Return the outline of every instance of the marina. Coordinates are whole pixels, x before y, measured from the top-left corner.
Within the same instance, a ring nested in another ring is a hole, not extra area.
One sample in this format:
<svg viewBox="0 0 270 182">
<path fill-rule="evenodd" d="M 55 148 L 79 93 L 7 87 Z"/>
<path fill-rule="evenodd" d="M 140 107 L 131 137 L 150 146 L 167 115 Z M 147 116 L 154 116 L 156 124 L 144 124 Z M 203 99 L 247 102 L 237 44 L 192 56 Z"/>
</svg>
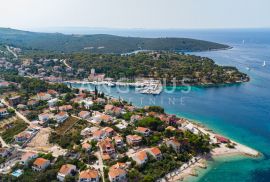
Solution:
<svg viewBox="0 0 270 182">
<path fill-rule="evenodd" d="M 82 85 L 88 84 L 96 86 L 102 85 L 110 87 L 120 86 L 135 87 L 135 91 L 138 93 L 145 94 L 159 95 L 163 91 L 163 87 L 160 81 L 158 80 L 148 80 L 132 82 L 124 82 L 116 81 L 118 82 L 108 81 L 91 81 L 93 82 L 87 81 L 72 80 L 70 81 L 64 81 L 64 83 L 69 84 L 84 84 Z"/>
</svg>

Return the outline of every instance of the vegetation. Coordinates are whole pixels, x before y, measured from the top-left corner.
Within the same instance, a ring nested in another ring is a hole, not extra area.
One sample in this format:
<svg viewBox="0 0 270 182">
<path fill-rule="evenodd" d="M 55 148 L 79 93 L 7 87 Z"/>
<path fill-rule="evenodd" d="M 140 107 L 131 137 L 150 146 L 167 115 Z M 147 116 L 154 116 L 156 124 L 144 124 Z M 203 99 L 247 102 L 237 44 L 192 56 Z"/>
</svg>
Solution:
<svg viewBox="0 0 270 182">
<path fill-rule="evenodd" d="M 221 49 L 228 48 L 228 46 L 216 43 L 206 41 L 183 38 L 148 38 L 128 37 L 124 37 L 109 35 L 99 34 L 101 35 L 67 35 L 56 33 L 36 33 L 5 28 L 0 28 L 0 42 L 22 48 L 30 52 L 34 50 L 58 52 L 79 52 L 102 53 L 125 53 L 134 51 L 139 50 L 155 50 L 178 51 L 199 51 L 217 49 Z"/>
<path fill-rule="evenodd" d="M 3 139 L 6 143 L 10 143 L 14 140 L 14 136 L 23 131 L 27 128 L 28 124 L 26 123 L 22 120 L 19 119 L 15 121 L 7 126 L 7 129 L 4 130 L 1 134 L 1 135 Z"/>
<path fill-rule="evenodd" d="M 39 79 L 35 78 L 29 78 L 16 75 L 16 73 L 7 71 L 5 72 L 1 70 L 0 77 L 7 81 L 13 82 L 17 83 L 21 85 L 20 92 L 27 94 L 25 95 L 31 94 L 35 94 L 39 92 L 44 92 L 50 89 L 56 90 L 57 91 L 61 93 L 67 93 L 71 91 L 65 84 L 49 84 L 49 83 Z"/>
<path fill-rule="evenodd" d="M 111 77 L 117 79 L 125 77 L 132 80 L 138 77 L 149 77 L 157 79 L 164 79 L 165 77 L 167 83 L 171 83 L 175 78 L 178 85 L 182 85 L 186 83 L 199 85 L 204 84 L 234 83 L 238 81 L 248 81 L 248 76 L 245 74 L 238 71 L 235 67 L 221 66 L 215 64 L 213 60 L 203 57 L 188 55 L 183 55 L 175 53 L 163 52 L 158 55 L 150 53 L 140 53 L 133 55 L 126 56 L 112 55 L 107 55 L 74 53 L 65 57 L 69 59 L 69 63 L 74 69 L 83 68 L 90 73 L 91 68 L 95 68 L 97 73 L 105 73 L 107 77 Z"/>
<path fill-rule="evenodd" d="M 157 131 L 163 131 L 164 129 L 164 125 L 163 127 L 164 121 L 163 123 L 160 119 L 152 117 L 146 117 L 141 120 L 137 122 L 137 125 L 142 127 L 146 127 L 152 130 Z"/>
</svg>

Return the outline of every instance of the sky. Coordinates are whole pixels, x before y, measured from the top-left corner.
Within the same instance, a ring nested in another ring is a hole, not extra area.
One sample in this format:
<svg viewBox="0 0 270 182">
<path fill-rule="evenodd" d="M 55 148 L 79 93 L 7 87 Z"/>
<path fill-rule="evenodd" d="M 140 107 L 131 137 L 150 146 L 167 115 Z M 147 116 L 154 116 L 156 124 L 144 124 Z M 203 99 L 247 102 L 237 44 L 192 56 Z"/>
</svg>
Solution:
<svg viewBox="0 0 270 182">
<path fill-rule="evenodd" d="M 157 29 L 188 29 L 229 28 L 270 28 L 270 0 L 0 0 L 0 27 L 6 27 L 22 29 L 28 29 L 55 27 L 90 27 L 113 28 L 134 28 Z"/>
</svg>

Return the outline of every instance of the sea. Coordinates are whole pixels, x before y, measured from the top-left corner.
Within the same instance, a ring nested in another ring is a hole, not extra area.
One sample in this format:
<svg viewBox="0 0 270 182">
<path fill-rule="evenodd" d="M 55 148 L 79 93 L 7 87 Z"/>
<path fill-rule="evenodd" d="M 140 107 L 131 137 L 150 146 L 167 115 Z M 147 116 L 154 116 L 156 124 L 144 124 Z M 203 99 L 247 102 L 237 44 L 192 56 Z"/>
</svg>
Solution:
<svg viewBox="0 0 270 182">
<path fill-rule="evenodd" d="M 199 177 L 194 177 L 187 179 L 187 181 L 212 182 L 270 182 L 270 29 L 219 29 L 215 30 L 122 30 L 112 31 L 108 30 L 102 33 L 111 33 L 117 35 L 147 37 L 185 37 L 213 41 L 229 45 L 233 49 L 216 51 L 185 53 L 212 58 L 219 65 L 235 66 L 241 71 L 247 73 L 251 79 L 248 83 L 208 87 L 187 87 L 167 88 L 167 91 L 156 96 L 137 93 L 135 89 L 117 88 L 103 88 L 105 93 L 118 98 L 122 98 L 138 106 L 153 105 L 159 105 L 165 108 L 166 112 L 191 119 L 202 124 L 216 132 L 255 149 L 262 153 L 262 157 L 256 159 L 242 156 L 226 157 L 215 158 L 209 164 L 207 170 L 198 170 Z M 88 89 L 89 85 L 73 85 L 76 87 L 82 86 Z M 262 66 L 265 60 L 266 65 Z"/>
</svg>

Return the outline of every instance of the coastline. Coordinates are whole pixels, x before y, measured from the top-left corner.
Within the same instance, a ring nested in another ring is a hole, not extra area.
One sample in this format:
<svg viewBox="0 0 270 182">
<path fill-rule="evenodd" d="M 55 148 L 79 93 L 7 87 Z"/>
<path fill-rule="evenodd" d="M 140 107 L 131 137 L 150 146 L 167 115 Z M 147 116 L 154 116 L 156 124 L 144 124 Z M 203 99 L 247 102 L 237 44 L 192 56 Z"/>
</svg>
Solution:
<svg viewBox="0 0 270 182">
<path fill-rule="evenodd" d="M 185 181 L 192 176 L 199 177 L 201 176 L 197 173 L 197 169 L 202 169 L 205 171 L 208 167 L 209 161 L 213 161 L 213 159 L 221 157 L 227 157 L 232 158 L 236 156 L 246 157 L 253 158 L 258 158 L 262 156 L 262 154 L 258 151 L 254 149 L 235 141 L 230 139 L 231 143 L 232 143 L 236 144 L 234 149 L 228 148 L 225 144 L 221 144 L 219 148 L 216 148 L 212 150 L 209 154 L 209 155 L 201 157 L 199 160 L 192 162 L 192 164 L 189 164 L 187 168 L 183 169 L 175 169 L 174 171 L 180 170 L 181 172 L 177 174 L 176 172 L 170 172 L 165 176 L 169 175 L 168 181 Z M 199 121 L 195 121 L 186 117 L 182 116 L 176 116 L 185 120 L 186 123 L 190 123 L 194 125 L 200 131 L 205 134 L 209 134 L 212 138 L 213 137 L 219 133 L 216 133 L 208 127 L 203 126 Z M 108 93 L 104 95 L 111 97 L 115 97 L 113 96 L 108 94 Z"/>
<path fill-rule="evenodd" d="M 201 177 L 199 173 L 198 172 L 199 169 L 204 171 L 207 170 L 210 161 L 213 161 L 218 158 L 225 157 L 232 158 L 236 156 L 246 157 L 253 158 L 258 158 L 262 156 L 262 154 L 258 151 L 252 148 L 242 144 L 230 139 L 231 143 L 235 143 L 235 148 L 230 148 L 226 147 L 226 144 L 221 144 L 220 147 L 214 149 L 208 154 L 210 155 L 203 156 L 198 160 L 194 162 L 178 174 L 174 173 L 170 173 L 171 178 L 168 178 L 168 181 L 172 182 L 177 181 L 189 181 L 190 176 L 191 177 Z M 189 119 L 182 117 L 180 117 L 184 119 L 186 123 L 190 123 L 194 125 L 199 130 L 203 133 L 208 135 L 209 133 L 210 137 L 214 137 L 217 133 L 214 132 L 208 128 L 205 127 L 198 123 L 199 122 L 189 120 Z M 180 170 L 182 168 L 180 168 L 176 170 Z M 176 174 L 177 175 L 172 175 L 172 174 Z"/>
</svg>

